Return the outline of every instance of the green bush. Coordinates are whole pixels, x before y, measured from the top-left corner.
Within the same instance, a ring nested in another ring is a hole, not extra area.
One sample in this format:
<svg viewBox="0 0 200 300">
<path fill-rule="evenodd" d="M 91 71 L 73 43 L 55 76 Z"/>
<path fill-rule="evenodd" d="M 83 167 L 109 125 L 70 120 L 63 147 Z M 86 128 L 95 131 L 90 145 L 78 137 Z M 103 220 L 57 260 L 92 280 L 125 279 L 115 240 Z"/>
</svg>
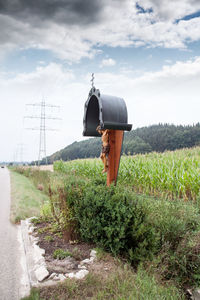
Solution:
<svg viewBox="0 0 200 300">
<path fill-rule="evenodd" d="M 122 191 L 118 188 L 113 186 L 108 188 L 104 186 L 96 186 L 88 185 L 81 197 L 76 197 L 73 201 L 74 212 L 77 219 L 80 234 L 83 239 L 89 242 L 94 242 L 105 249 L 110 251 L 114 254 L 128 254 L 129 258 L 135 263 L 144 259 L 149 258 L 157 251 L 156 244 L 158 238 L 157 234 L 152 226 L 148 226 L 147 219 L 145 214 L 138 202 L 137 196 L 133 197 L 129 192 Z"/>
</svg>

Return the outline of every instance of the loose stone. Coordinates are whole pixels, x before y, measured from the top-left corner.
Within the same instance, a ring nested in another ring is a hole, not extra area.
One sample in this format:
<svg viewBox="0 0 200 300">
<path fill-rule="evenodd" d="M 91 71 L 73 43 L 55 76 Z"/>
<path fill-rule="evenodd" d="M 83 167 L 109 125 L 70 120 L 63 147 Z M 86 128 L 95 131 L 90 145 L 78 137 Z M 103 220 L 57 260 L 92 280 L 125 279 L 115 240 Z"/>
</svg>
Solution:
<svg viewBox="0 0 200 300">
<path fill-rule="evenodd" d="M 38 268 L 35 272 L 36 277 L 39 282 L 43 281 L 45 279 L 49 276 L 49 272 L 47 270 L 44 266 L 42 266 Z"/>
</svg>

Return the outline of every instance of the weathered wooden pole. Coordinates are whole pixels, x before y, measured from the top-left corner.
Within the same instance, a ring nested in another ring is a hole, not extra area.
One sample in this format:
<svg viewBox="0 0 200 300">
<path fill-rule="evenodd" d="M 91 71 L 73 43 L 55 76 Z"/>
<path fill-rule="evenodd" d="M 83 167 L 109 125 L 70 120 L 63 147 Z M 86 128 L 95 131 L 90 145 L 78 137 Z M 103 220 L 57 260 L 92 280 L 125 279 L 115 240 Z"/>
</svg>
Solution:
<svg viewBox="0 0 200 300">
<path fill-rule="evenodd" d="M 124 131 L 120 130 L 110 130 L 109 135 L 109 139 L 110 149 L 108 157 L 108 162 L 107 181 L 107 186 L 108 186 L 113 183 L 116 185 L 117 181 L 118 171 L 120 162 L 121 152 L 123 141 Z"/>
</svg>

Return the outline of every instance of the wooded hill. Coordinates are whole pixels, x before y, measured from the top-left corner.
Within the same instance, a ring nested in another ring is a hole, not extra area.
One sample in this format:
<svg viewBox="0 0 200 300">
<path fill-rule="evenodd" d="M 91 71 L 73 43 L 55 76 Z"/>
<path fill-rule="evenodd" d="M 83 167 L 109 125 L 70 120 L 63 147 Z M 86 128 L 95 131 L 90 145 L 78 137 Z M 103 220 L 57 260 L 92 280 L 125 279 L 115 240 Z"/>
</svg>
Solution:
<svg viewBox="0 0 200 300">
<path fill-rule="evenodd" d="M 200 123 L 192 126 L 178 126 L 166 124 L 162 124 L 154 125 L 146 127 L 139 128 L 125 133 L 122 153 L 131 155 L 135 154 L 152 152 L 150 151 L 162 152 L 166 150 L 172 150 L 191 147 L 195 146 L 200 145 Z M 53 163 L 53 161 L 62 159 L 63 161 L 72 160 L 80 158 L 88 158 L 99 157 L 101 150 L 101 138 L 91 138 L 86 140 L 78 142 L 75 142 L 61 150 L 55 153 L 48 157 L 48 163 Z M 45 163 L 43 159 L 41 163 Z"/>
</svg>

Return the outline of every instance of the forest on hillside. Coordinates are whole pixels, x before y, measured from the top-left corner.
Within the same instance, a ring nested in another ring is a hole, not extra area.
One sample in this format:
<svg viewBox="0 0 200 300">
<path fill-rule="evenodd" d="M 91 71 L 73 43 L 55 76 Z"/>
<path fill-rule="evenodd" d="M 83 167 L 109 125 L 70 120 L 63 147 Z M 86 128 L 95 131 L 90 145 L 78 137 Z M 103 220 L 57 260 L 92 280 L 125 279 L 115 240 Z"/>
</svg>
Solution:
<svg viewBox="0 0 200 300">
<path fill-rule="evenodd" d="M 128 155 L 132 155 L 142 153 L 142 154 L 147 153 L 154 151 L 159 152 L 163 152 L 167 150 L 174 150 L 184 148 L 189 148 L 195 146 L 200 145 L 200 123 L 196 123 L 198 124 L 192 126 L 190 125 L 185 126 L 179 125 L 180 126 L 165 124 L 151 125 L 151 126 L 139 128 L 125 133 L 122 153 Z M 55 153 L 48 157 L 48 163 L 53 163 L 54 161 L 62 159 L 64 161 L 72 160 L 80 158 L 88 158 L 99 157 L 101 149 L 101 138 L 91 138 L 86 140 L 78 142 L 75 142 L 61 150 Z M 43 159 L 41 163 L 46 163 Z"/>
</svg>

